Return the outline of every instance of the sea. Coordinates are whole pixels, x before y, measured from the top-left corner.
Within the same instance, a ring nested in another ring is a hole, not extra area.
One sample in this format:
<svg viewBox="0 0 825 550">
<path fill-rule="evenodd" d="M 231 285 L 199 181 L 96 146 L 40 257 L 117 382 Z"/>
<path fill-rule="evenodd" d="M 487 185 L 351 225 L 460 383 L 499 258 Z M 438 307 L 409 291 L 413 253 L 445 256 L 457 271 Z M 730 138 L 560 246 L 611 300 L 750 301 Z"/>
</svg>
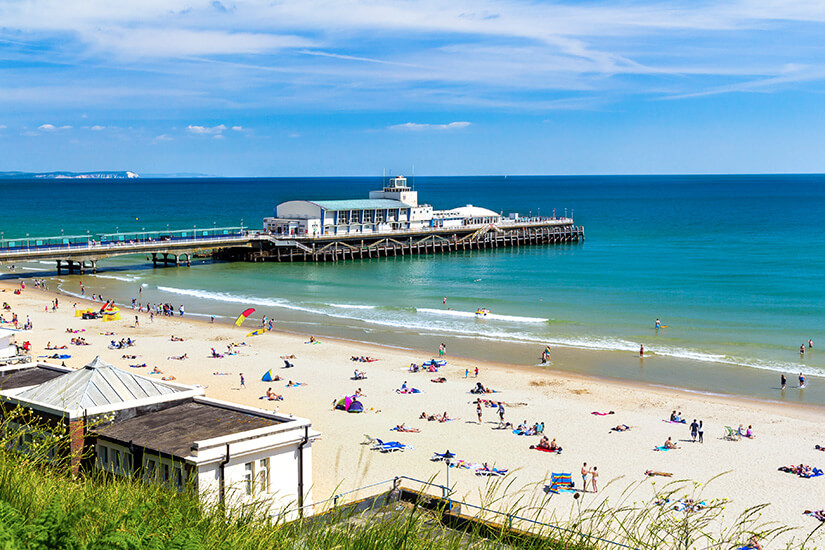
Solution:
<svg viewBox="0 0 825 550">
<path fill-rule="evenodd" d="M 777 392 L 779 372 L 787 373 L 792 387 L 801 372 L 813 380 L 825 374 L 825 175 L 670 175 L 666 176 L 478 176 L 410 178 L 422 202 L 443 209 L 469 204 L 529 216 L 570 216 L 585 229 L 586 239 L 580 243 L 326 263 L 244 263 L 197 261 L 190 267 L 153 268 L 144 256 L 119 257 L 100 262 L 98 275 L 56 275 L 54 262 L 21 263 L 13 275 L 46 279 L 51 288 L 79 296 L 81 280 L 87 291 L 128 304 L 132 300 L 184 304 L 187 314 L 229 323 L 247 306 L 257 310 L 247 323 L 254 327 L 264 315 L 275 320 L 275 327 L 294 332 L 430 350 L 443 341 L 454 354 L 533 366 L 545 345 L 552 347 L 556 367 L 578 372 L 704 391 L 783 399 Z M 3 238 L 240 226 L 258 229 L 277 204 L 286 200 L 364 198 L 383 183 L 380 177 L 139 179 L 125 180 L 0 180 L 5 206 L 0 215 Z M 825 404 L 825 392 L 809 390 L 793 400 Z M 638 351 L 643 343 L 648 356 L 640 369 Z M 491 310 L 484 319 L 474 314 L 479 307 Z M 574 350 L 597 350 L 598 355 L 574 354 Z"/>
</svg>

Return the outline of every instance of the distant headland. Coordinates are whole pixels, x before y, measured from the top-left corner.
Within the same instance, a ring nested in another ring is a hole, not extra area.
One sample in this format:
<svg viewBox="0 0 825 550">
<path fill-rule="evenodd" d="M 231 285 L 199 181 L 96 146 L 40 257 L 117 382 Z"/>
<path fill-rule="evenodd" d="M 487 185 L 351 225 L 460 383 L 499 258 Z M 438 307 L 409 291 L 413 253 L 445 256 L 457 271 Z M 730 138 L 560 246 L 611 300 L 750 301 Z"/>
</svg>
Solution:
<svg viewBox="0 0 825 550">
<path fill-rule="evenodd" d="M 10 172 L 0 172 L 0 178 L 11 179 L 133 179 L 141 177 L 137 173 L 130 171 L 109 171 L 87 172 L 70 172 L 66 171 L 44 172 L 37 173 L 33 172 L 25 172 L 14 171 Z"/>
</svg>

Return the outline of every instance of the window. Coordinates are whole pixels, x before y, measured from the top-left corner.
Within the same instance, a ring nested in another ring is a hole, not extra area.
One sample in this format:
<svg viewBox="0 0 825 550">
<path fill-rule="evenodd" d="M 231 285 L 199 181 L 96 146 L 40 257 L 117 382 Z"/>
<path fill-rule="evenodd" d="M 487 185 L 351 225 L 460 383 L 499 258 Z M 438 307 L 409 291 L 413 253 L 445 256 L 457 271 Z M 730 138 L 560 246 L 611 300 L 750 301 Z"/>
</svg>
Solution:
<svg viewBox="0 0 825 550">
<path fill-rule="evenodd" d="M 120 471 L 121 467 L 121 452 L 118 450 L 113 450 L 113 462 L 114 460 L 113 469 L 115 472 Z"/>
<path fill-rule="evenodd" d="M 128 452 L 124 452 L 124 466 L 126 474 L 131 474 L 133 469 L 133 458 L 132 454 Z"/>
<path fill-rule="evenodd" d="M 182 472 L 180 468 L 175 468 L 174 473 L 174 484 L 176 489 L 181 490 L 182 490 L 183 486 L 183 481 Z"/>
<path fill-rule="evenodd" d="M 146 468 L 145 475 L 147 480 L 154 481 L 156 473 L 155 474 L 156 462 L 154 459 L 148 459 L 146 463 Z"/>
<path fill-rule="evenodd" d="M 258 475 L 258 484 L 260 493 L 269 493 L 269 479 L 268 472 L 269 458 L 259 460 L 258 468 L 259 466 Z"/>
<path fill-rule="evenodd" d="M 102 445 L 98 445 L 98 451 L 99 467 L 106 468 L 108 461 L 108 448 Z"/>
<path fill-rule="evenodd" d="M 244 485 L 245 491 L 247 495 L 252 495 L 253 493 L 254 464 L 254 462 L 250 462 L 245 464 L 244 479 Z"/>
<path fill-rule="evenodd" d="M 170 479 L 170 466 L 167 464 L 163 464 L 163 481 L 164 483 L 168 483 Z"/>
</svg>

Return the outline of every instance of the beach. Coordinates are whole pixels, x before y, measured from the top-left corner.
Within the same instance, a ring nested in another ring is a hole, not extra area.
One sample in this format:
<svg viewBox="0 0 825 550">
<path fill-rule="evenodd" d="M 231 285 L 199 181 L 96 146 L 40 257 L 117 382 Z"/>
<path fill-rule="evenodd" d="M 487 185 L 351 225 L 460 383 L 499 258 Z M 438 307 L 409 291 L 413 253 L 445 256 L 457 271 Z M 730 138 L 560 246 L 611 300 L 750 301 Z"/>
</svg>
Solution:
<svg viewBox="0 0 825 550">
<path fill-rule="evenodd" d="M 823 477 L 808 479 L 776 470 L 780 467 L 803 463 L 822 468 L 825 454 L 813 448 L 822 443 L 821 407 L 764 400 L 751 400 L 564 373 L 567 362 L 587 360 L 588 350 L 566 350 L 562 358 L 554 353 L 550 369 L 453 357 L 451 342 L 447 340 L 447 364 L 437 372 L 409 373 L 408 365 L 439 357 L 437 348 L 419 351 L 323 337 L 309 344 L 311 334 L 290 334 L 275 330 L 259 336 L 246 336 L 256 325 L 237 327 L 186 317 L 154 317 L 122 307 L 122 320 L 107 323 L 77 319 L 72 309 L 102 304 L 34 289 L 30 280 L 21 295 L 11 293 L 20 282 L 7 280 L 0 283 L 1 297 L 23 321 L 28 314 L 35 328 L 17 338 L 31 340 L 34 356 L 51 355 L 45 345 L 68 345 L 66 365 L 78 369 L 98 355 L 120 368 L 146 363 L 135 370 L 146 375 L 154 366 L 180 383 L 204 385 L 208 396 L 311 419 L 322 438 L 313 444 L 313 500 L 317 502 L 342 492 L 401 475 L 445 485 L 447 468 L 440 462 L 431 462 L 432 453 L 450 451 L 460 460 L 508 469 L 508 500 L 523 497 L 537 502 L 544 498 L 543 485 L 553 472 L 569 472 L 580 489 L 582 463 L 598 467 L 598 492 L 589 491 L 577 502 L 567 493 L 552 496 L 545 506 L 559 517 L 568 517 L 578 505 L 595 506 L 604 500 L 617 504 L 629 486 L 636 484 L 630 499 L 641 503 L 652 499 L 656 488 L 674 479 L 701 482 L 701 500 L 726 499 L 723 525 L 751 506 L 769 503 L 761 519 L 799 528 L 791 535 L 798 537 L 819 525 L 802 510 L 823 508 Z M 469 392 L 478 382 L 497 391 L 479 397 L 505 403 L 505 419 L 512 424 L 544 422 L 544 433 L 564 448 L 561 454 L 541 452 L 528 448 L 539 443 L 539 436 L 520 436 L 499 427 L 497 408 L 483 407 L 481 425 L 477 421 L 475 396 Z M 489 480 L 468 470 L 452 468 L 449 479 L 455 499 L 479 503 Z M 379 453 L 364 445 L 365 436 L 398 441 L 415 447 L 404 452 Z M 360 415 L 332 409 L 333 401 L 361 390 L 365 412 Z M 755 439 L 724 440 L 725 426 L 736 427 L 753 425 Z M 703 421 L 704 443 L 693 442 L 687 426 L 695 418 Z M 110 341 L 131 337 L 137 344 L 125 350 L 106 349 Z M 455 420 L 444 422 L 420 420 L 421 412 L 431 415 L 446 413 Z M 233 342 L 238 355 L 210 358 L 211 347 L 222 355 Z M 670 437 L 681 448 L 667 451 L 653 451 Z M 647 469 L 674 474 L 672 478 L 645 478 Z M 674 409 L 688 421 L 686 425 L 667 422 Z M 285 398 L 281 401 L 261 400 L 268 388 Z M 268 369 L 283 379 L 266 383 L 260 379 Z M 399 433 L 389 430 L 402 423 L 420 433 Z M 395 392 L 404 385 L 422 390 L 412 395 Z M 792 377 L 784 394 L 801 391 Z M 355 368 L 366 372 L 366 380 L 352 380 Z M 84 337 L 88 346 L 70 345 L 72 337 Z M 284 368 L 283 356 L 293 356 L 294 368 Z M 376 358 L 374 362 L 352 362 L 352 356 Z M 632 428 L 618 433 L 610 428 L 623 424 Z M 60 302 L 57 311 L 49 307 L 56 296 Z M 289 381 L 302 383 L 299 387 L 286 387 Z M 187 354 L 187 360 L 170 359 Z M 430 381 L 443 377 L 443 384 Z"/>
</svg>

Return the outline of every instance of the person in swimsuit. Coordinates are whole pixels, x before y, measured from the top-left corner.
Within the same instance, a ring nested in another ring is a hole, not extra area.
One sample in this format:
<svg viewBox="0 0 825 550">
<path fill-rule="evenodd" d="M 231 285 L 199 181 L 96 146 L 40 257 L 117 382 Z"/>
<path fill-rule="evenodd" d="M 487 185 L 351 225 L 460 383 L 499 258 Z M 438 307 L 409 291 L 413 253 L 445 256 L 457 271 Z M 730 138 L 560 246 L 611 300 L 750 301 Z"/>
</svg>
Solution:
<svg viewBox="0 0 825 550">
<path fill-rule="evenodd" d="M 800 388 L 804 388 L 805 386 L 805 378 L 803 374 L 801 373 L 800 373 L 798 378 L 799 380 L 799 384 Z"/>
<path fill-rule="evenodd" d="M 587 463 L 585 462 L 582 467 L 581 472 L 583 483 L 582 491 L 586 493 L 587 483 L 587 478 L 590 471 L 587 467 Z"/>
<path fill-rule="evenodd" d="M 785 373 L 781 374 L 781 389 L 784 390 L 785 390 L 787 381 L 785 375 L 783 374 Z"/>
<path fill-rule="evenodd" d="M 640 357 L 643 357 L 644 355 L 644 348 L 643 343 L 641 346 L 640 344 L 640 349 L 639 353 Z"/>
</svg>

